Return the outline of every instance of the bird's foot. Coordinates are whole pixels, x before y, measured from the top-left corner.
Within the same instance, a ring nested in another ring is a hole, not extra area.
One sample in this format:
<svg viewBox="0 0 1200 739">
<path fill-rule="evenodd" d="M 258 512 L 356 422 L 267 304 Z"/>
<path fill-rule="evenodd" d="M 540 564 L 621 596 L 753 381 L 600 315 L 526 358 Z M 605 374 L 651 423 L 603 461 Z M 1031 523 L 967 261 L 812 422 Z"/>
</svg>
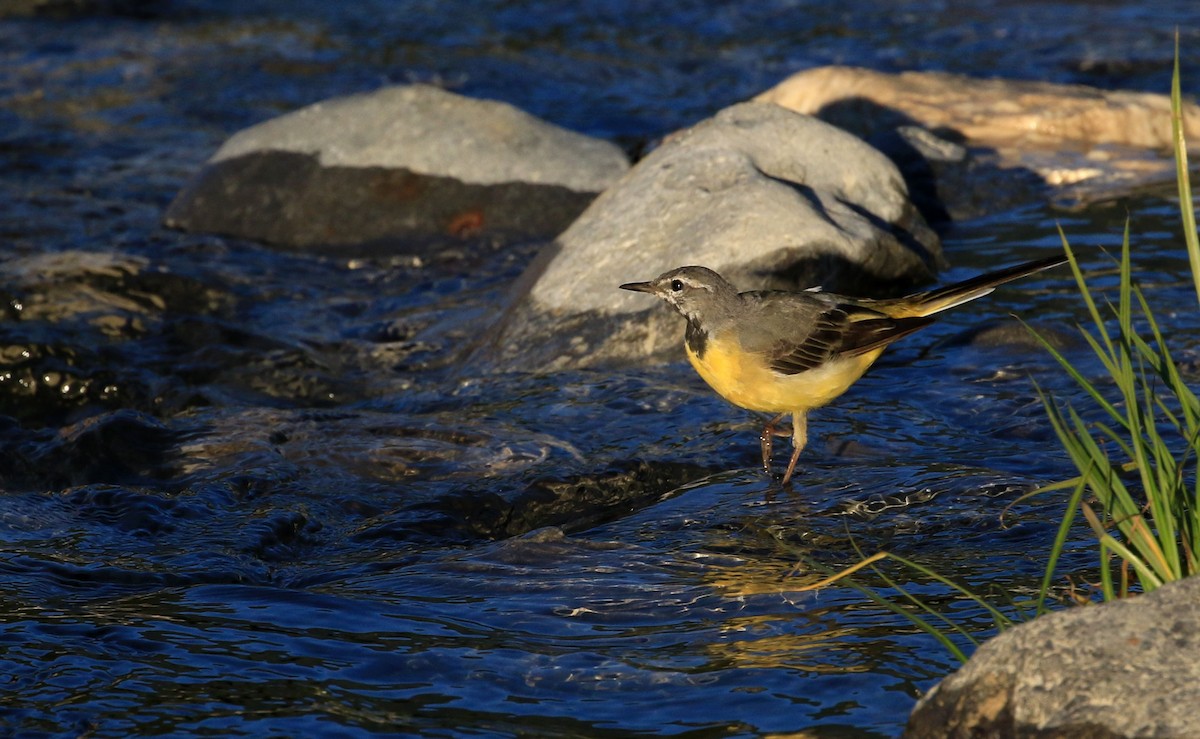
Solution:
<svg viewBox="0 0 1200 739">
<path fill-rule="evenodd" d="M 781 413 L 765 424 L 760 435 L 760 442 L 763 468 L 768 477 L 771 473 L 771 462 L 773 446 L 773 438 L 776 436 L 788 436 L 792 434 L 791 428 L 785 431 L 780 430 L 777 426 L 785 414 Z"/>
<path fill-rule="evenodd" d="M 781 487 L 787 488 L 791 480 L 796 469 L 797 461 L 804 446 L 795 446 L 787 467 L 781 482 Z"/>
</svg>

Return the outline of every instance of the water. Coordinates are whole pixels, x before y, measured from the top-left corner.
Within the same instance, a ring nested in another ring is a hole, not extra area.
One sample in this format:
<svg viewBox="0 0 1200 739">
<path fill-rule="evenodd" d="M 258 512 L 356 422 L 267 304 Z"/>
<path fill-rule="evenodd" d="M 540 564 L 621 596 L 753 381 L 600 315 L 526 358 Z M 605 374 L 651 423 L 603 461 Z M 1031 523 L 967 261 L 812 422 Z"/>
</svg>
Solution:
<svg viewBox="0 0 1200 739">
<path fill-rule="evenodd" d="M 157 222 L 174 193 L 231 131 L 310 102 L 392 81 L 439 80 L 465 93 L 506 99 L 556 122 L 635 147 L 811 65 L 829 63 L 990 73 L 1140 89 L 1166 90 L 1173 27 L 1194 41 L 1200 9 L 1087 4 L 798 3 L 682 4 L 669 14 L 637 3 L 247 3 L 175 2 L 147 5 L 144 16 L 0 22 L 0 210 L 4 231 L 0 365 L 0 678 L 2 731 L 25 736 L 236 735 L 752 735 L 805 730 L 816 736 L 895 736 L 917 696 L 955 665 L 931 638 L 850 588 L 801 591 L 819 575 L 794 569 L 800 554 L 836 568 L 886 548 L 1007 599 L 1031 594 L 1062 510 L 1051 495 L 999 512 L 1036 484 L 1070 475 L 1028 378 L 1061 399 L 1083 401 L 1040 349 L 985 348 L 958 339 L 1013 312 L 1042 327 L 1068 327 L 1085 315 L 1061 271 L 1008 287 L 894 347 L 848 395 L 811 419 L 812 442 L 793 492 L 774 492 L 757 468 L 756 420 L 711 395 L 684 365 L 539 377 L 482 375 L 455 362 L 534 250 L 476 244 L 430 256 L 292 255 L 233 240 L 164 231 Z M 957 224 L 945 237 L 951 280 L 1057 249 L 1059 223 L 1098 273 L 1132 213 L 1138 267 L 1181 358 L 1195 367 L 1197 318 L 1169 189 L 1069 213 L 1036 204 Z M 986 615 L 909 572 L 890 567 L 899 583 L 943 606 L 980 637 L 992 630 Z M 1081 531 L 1066 560 L 1083 569 L 1095 560 Z M 1184 57 L 1184 80 L 1200 79 L 1195 59 Z"/>
</svg>

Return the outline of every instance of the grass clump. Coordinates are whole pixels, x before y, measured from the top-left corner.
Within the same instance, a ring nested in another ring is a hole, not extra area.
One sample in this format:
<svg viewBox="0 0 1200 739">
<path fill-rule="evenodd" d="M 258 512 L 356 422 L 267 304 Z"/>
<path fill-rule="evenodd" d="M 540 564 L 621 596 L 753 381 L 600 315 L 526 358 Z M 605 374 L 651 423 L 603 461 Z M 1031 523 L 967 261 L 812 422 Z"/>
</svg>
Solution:
<svg viewBox="0 0 1200 739">
<path fill-rule="evenodd" d="M 1143 593 L 1200 571 L 1200 480 L 1196 467 L 1200 454 L 1200 399 L 1183 379 L 1144 293 L 1133 279 L 1129 229 L 1127 223 L 1122 244 L 1117 303 L 1099 306 L 1064 235 L 1062 242 L 1093 326 L 1081 333 L 1106 371 L 1105 385 L 1112 388 L 1117 400 L 1111 402 L 1098 384 L 1085 377 L 1048 342 L 1041 342 L 1092 401 L 1093 410 L 1102 420 L 1087 422 L 1075 408 L 1061 406 L 1048 396 L 1041 394 L 1052 426 L 1080 474 L 1052 551 L 1041 589 L 1038 612 L 1044 610 L 1045 597 L 1069 527 L 1078 509 L 1097 537 L 1100 557 L 1101 591 L 1105 601 L 1127 596 L 1134 581 Z M 1182 101 L 1177 47 L 1171 90 L 1173 138 L 1183 233 L 1197 297 L 1200 302 L 1200 254 L 1182 121 Z M 1090 492 L 1097 505 L 1083 500 L 1084 491 Z"/>
</svg>

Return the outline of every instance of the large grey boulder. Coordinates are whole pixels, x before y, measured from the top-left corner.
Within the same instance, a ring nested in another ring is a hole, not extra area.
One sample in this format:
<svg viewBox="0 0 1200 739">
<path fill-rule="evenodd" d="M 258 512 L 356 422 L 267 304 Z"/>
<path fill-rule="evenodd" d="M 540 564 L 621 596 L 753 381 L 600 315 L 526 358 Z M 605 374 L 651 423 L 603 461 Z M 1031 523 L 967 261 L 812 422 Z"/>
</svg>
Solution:
<svg viewBox="0 0 1200 739">
<path fill-rule="evenodd" d="M 219 233 L 300 248 L 372 244 L 391 241 L 414 241 L 481 234 L 508 239 L 550 239 L 572 221 L 594 197 L 629 169 L 628 159 L 618 146 L 549 124 L 505 103 L 468 98 L 429 85 L 409 85 L 328 100 L 248 128 L 230 137 L 167 209 L 166 225 L 191 231 Z"/>
<path fill-rule="evenodd" d="M 905 735 L 914 739 L 1009 737 L 1154 737 L 1165 739 L 1200 737 L 1200 578 L 1191 578 L 1129 600 L 1049 614 L 1016 627 L 983 644 L 971 659 L 922 698 L 912 713 Z"/>
<path fill-rule="evenodd" d="M 617 289 L 621 283 L 650 279 L 669 269 L 687 264 L 706 265 L 728 276 L 740 289 L 808 287 L 817 284 L 847 292 L 872 292 L 885 285 L 894 290 L 931 280 L 942 262 L 939 240 L 910 203 L 903 180 L 891 161 L 859 139 L 835 127 L 775 105 L 748 103 L 732 107 L 670 138 L 597 199 L 531 266 L 516 289 L 516 303 L 495 333 L 488 357 L 503 367 L 546 370 L 634 360 L 651 356 L 678 356 L 683 327 L 678 317 L 646 297 Z"/>
</svg>

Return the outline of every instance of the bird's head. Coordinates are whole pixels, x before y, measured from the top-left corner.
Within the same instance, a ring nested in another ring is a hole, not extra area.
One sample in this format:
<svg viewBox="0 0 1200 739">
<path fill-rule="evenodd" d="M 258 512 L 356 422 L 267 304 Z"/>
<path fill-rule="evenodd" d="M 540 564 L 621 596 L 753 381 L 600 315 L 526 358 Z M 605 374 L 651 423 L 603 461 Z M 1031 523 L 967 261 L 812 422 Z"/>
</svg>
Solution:
<svg viewBox="0 0 1200 739">
<path fill-rule="evenodd" d="M 738 300 L 737 290 L 726 280 L 713 270 L 699 266 L 685 266 L 667 272 L 648 282 L 629 283 L 621 285 L 621 289 L 647 293 L 662 299 L 690 321 L 698 324 L 718 317 L 721 312 L 727 310 L 730 302 Z"/>
</svg>

